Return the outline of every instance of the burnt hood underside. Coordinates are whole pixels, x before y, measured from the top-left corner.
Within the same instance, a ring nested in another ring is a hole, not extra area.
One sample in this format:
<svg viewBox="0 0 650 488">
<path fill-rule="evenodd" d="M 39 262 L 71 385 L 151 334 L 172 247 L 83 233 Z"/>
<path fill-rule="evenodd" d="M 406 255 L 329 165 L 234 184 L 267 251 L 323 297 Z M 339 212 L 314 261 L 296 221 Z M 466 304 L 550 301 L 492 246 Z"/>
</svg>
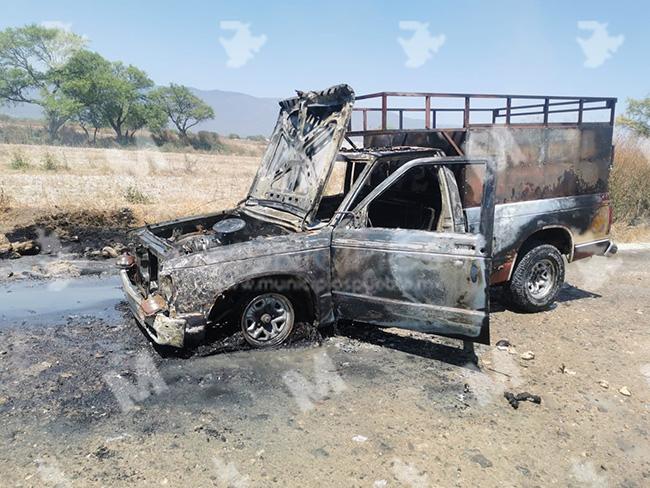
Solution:
<svg viewBox="0 0 650 488">
<path fill-rule="evenodd" d="M 280 113 L 270 142 L 248 196 L 249 202 L 284 209 L 305 220 L 318 204 L 326 181 L 343 140 L 351 115 L 355 92 L 347 85 L 338 85 L 322 91 L 306 92 L 297 92 L 298 96 L 280 102 Z"/>
</svg>

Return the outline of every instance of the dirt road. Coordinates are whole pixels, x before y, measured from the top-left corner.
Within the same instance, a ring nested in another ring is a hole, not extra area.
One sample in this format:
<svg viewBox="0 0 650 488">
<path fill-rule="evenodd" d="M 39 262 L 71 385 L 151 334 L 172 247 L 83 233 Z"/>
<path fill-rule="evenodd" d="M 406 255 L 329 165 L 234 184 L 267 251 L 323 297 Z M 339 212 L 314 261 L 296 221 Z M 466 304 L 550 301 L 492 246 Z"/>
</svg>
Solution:
<svg viewBox="0 0 650 488">
<path fill-rule="evenodd" d="M 569 267 L 568 283 L 555 310 L 533 315 L 516 314 L 493 302 L 492 346 L 478 348 L 479 368 L 475 367 L 454 342 L 356 325 L 322 341 L 274 351 L 246 351 L 181 358 L 160 356 L 126 315 L 115 276 L 100 266 L 79 265 L 88 276 L 42 280 L 31 269 L 37 263 L 20 260 L 0 264 L 0 423 L 0 486 L 319 486 L 370 487 L 411 486 L 597 486 L 641 487 L 650 485 L 650 250 L 631 250 L 610 259 L 596 258 Z M 503 390 L 541 395 L 541 404 L 523 402 L 514 410 L 503 396 Z M 494 346 L 500 338 L 513 344 L 503 350 Z M 15 276 L 5 280 L 11 266 Z"/>
</svg>

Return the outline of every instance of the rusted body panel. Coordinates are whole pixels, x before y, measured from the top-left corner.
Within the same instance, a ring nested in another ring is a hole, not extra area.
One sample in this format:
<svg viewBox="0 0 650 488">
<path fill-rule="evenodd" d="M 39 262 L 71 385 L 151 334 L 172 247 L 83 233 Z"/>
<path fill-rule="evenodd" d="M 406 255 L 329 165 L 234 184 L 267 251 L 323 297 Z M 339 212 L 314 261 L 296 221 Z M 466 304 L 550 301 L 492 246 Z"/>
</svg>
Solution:
<svg viewBox="0 0 650 488">
<path fill-rule="evenodd" d="M 199 311 L 207 319 L 217 297 L 228 289 L 241 283 L 265 276 L 292 276 L 302 279 L 310 287 L 318 301 L 319 319 L 325 322 L 331 321 L 329 303 L 331 290 L 329 286 L 331 227 L 326 227 L 317 231 L 294 233 L 287 235 L 256 239 L 247 242 L 216 248 L 211 251 L 182 256 L 168 260 L 161 271 L 161 275 L 170 277 L 176 285 L 171 305 L 179 314 Z"/>
<path fill-rule="evenodd" d="M 287 283 L 297 283 L 308 292 L 299 299 L 313 302 L 314 320 L 321 324 L 348 319 L 489 343 L 489 284 L 508 282 L 522 247 L 532 236 L 550 241 L 569 261 L 613 249 L 608 237 L 611 216 L 607 186 L 612 154 L 612 118 L 606 123 L 582 123 L 587 104 L 599 104 L 592 109 L 613 111 L 615 99 L 545 97 L 541 105 L 511 105 L 515 97 L 508 96 L 506 108 L 474 109 L 469 95 L 438 95 L 463 98 L 463 128 L 447 129 L 436 128 L 436 110 L 431 105 L 432 94 L 375 94 L 359 98 L 381 97 L 382 129 L 367 130 L 367 110 L 363 108 L 364 131 L 351 130 L 354 93 L 346 84 L 317 92 L 298 92 L 298 96 L 281 102 L 277 126 L 247 199 L 235 209 L 151 226 L 138 231 L 139 245 L 132 258 L 120 260 L 125 291 L 135 317 L 159 343 L 181 347 L 187 331 L 198 326 L 215 325 L 239 295 L 246 295 L 247 286 L 265 280 L 280 293 Z M 400 112 L 400 130 L 388 130 L 388 96 L 425 96 L 425 130 L 402 130 L 404 113 Z M 344 164 L 342 193 L 321 198 L 336 161 Z M 578 105 L 578 124 L 549 124 L 549 115 L 572 103 Z M 543 124 L 511 124 L 511 118 L 542 106 Z M 472 111 L 492 111 L 493 122 L 505 116 L 505 124 L 471 124 Z M 357 148 L 349 137 L 357 135 L 371 148 Z M 353 150 L 339 151 L 345 136 Z"/>
<path fill-rule="evenodd" d="M 536 232 L 552 228 L 564 230 L 572 247 L 566 254 L 569 261 L 604 253 L 609 246 L 610 208 L 608 182 L 612 161 L 612 144 L 613 127 L 608 123 L 584 123 L 573 127 L 515 126 L 468 127 L 461 130 L 448 129 L 444 131 L 457 142 L 462 153 L 471 158 L 490 158 L 496 162 L 495 219 L 495 241 L 491 284 L 508 282 L 521 245 Z M 405 141 L 409 144 L 440 148 L 449 151 L 455 151 L 438 132 L 390 132 L 365 136 L 364 144 L 375 145 Z M 464 171 L 459 182 L 464 207 L 468 215 L 468 222 L 472 222 L 478 213 L 484 176 L 482 167 L 472 166 Z"/>
<path fill-rule="evenodd" d="M 515 127 L 470 128 L 463 147 L 466 154 L 471 157 L 489 157 L 497 163 L 496 203 L 500 204 L 545 199 L 606 193 L 612 156 L 612 126 L 600 124 L 584 124 L 578 127 L 567 128 L 543 127 L 539 128 Z M 480 201 L 475 198 L 464 203 L 466 207 L 479 205 Z"/>
<path fill-rule="evenodd" d="M 474 157 L 492 157 L 497 164 L 497 174 L 495 224 L 495 251 L 493 284 L 508 280 L 519 249 L 528 238 L 539 231 L 552 228 L 563 229 L 572 243 L 567 260 L 590 256 L 586 251 L 575 253 L 576 247 L 585 249 L 584 244 L 607 240 L 610 228 L 610 205 L 607 190 L 612 157 L 612 127 L 607 124 L 583 124 L 578 127 L 566 128 L 544 127 L 537 128 L 519 127 L 498 127 L 469 129 L 464 146 L 465 152 Z M 466 193 L 465 207 L 475 207 L 480 175 L 474 175 L 474 182 L 469 181 L 467 186 L 473 190 Z"/>
<path fill-rule="evenodd" d="M 442 235 L 432 240 L 429 231 L 370 229 L 335 229 L 332 247 L 332 270 L 334 295 L 338 315 L 368 322 L 378 321 L 424 332 L 448 335 L 460 335 L 478 338 L 482 332 L 487 335 L 487 328 L 474 326 L 478 321 L 483 322 L 484 312 L 488 307 L 485 282 L 487 274 L 486 261 L 478 250 L 483 244 L 472 235 Z M 359 298 L 373 303 L 358 307 Z M 450 276 L 463 276 L 462 280 L 449 279 Z M 444 307 L 441 303 L 451 304 Z"/>
<path fill-rule="evenodd" d="M 364 147 L 386 147 L 405 145 L 442 149 L 447 155 L 462 155 L 472 158 L 493 158 L 497 166 L 497 176 L 495 220 L 495 247 L 491 283 L 498 284 L 509 280 L 521 245 L 535 233 L 549 229 L 562 229 L 571 247 L 565 254 L 571 260 L 606 253 L 614 247 L 609 238 L 611 211 L 608 190 L 608 181 L 612 160 L 612 140 L 616 99 L 603 97 L 543 96 L 527 95 L 382 92 L 358 96 L 356 100 L 375 101 L 379 106 L 366 106 L 353 109 L 363 116 L 361 127 L 353 121 L 353 129 L 348 135 L 362 138 Z M 480 203 L 480 190 L 484 176 L 477 166 L 458 176 L 464 207 L 470 215 Z M 424 114 L 424 127 L 406 129 L 403 114 Z M 445 126 L 439 122 L 442 115 L 462 114 L 462 126 Z M 421 99 L 421 107 L 391 105 L 391 100 Z M 381 112 L 381 126 L 374 128 L 369 126 L 367 113 Z M 438 99 L 457 100 L 459 106 L 450 108 L 450 103 L 437 108 L 433 102 Z M 473 123 L 474 117 L 487 114 L 492 115 L 492 123 Z M 399 114 L 398 129 L 388 128 L 389 115 Z M 587 115 L 591 116 L 594 122 L 586 122 Z"/>
</svg>

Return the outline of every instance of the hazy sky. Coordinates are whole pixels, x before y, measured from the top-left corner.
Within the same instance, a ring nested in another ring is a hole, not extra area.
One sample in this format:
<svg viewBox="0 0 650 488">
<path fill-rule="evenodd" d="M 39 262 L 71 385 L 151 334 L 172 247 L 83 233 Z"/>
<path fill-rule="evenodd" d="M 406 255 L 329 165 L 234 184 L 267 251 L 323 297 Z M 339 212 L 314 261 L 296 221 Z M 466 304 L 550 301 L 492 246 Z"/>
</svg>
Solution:
<svg viewBox="0 0 650 488">
<path fill-rule="evenodd" d="M 400 91 L 448 91 L 615 96 L 620 98 L 644 96 L 650 92 L 650 2 L 640 1 L 412 1 L 386 2 L 326 0 L 322 2 L 226 1 L 48 1 L 3 1 L 0 28 L 55 20 L 90 38 L 90 47 L 110 59 L 126 61 L 144 69 L 159 85 L 172 81 L 200 88 L 238 91 L 260 96 L 287 96 L 295 89 L 315 89 L 346 81 L 359 93 L 383 90 Z M 238 21 L 249 25 L 256 51 L 243 48 L 244 58 L 230 62 L 220 38 L 232 38 L 236 32 L 219 28 L 222 21 Z M 589 61 L 577 39 L 593 36 L 594 53 Z M 579 21 L 597 21 L 600 25 L 607 24 L 606 31 L 579 30 Z M 414 21 L 425 30 L 400 30 L 400 21 Z M 404 38 L 406 47 L 413 36 L 411 58 L 397 38 Z"/>
</svg>

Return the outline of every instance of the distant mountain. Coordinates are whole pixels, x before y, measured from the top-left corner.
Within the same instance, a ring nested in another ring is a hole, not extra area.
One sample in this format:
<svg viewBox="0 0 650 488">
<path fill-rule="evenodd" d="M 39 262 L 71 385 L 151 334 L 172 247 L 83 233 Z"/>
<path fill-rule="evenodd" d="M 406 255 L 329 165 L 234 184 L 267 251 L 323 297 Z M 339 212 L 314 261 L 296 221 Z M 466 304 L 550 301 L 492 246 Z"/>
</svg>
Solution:
<svg viewBox="0 0 650 488">
<path fill-rule="evenodd" d="M 215 113 L 215 118 L 204 122 L 193 128 L 194 131 L 201 130 L 213 131 L 223 135 L 234 133 L 242 136 L 257 135 L 271 135 L 279 110 L 278 99 L 270 98 L 261 98 L 241 93 L 218 90 L 204 90 L 192 89 L 193 93 L 203 100 L 213 108 Z"/>
<path fill-rule="evenodd" d="M 261 98 L 237 92 L 218 90 L 202 90 L 191 88 L 192 92 L 212 107 L 215 113 L 215 118 L 201 123 L 190 130 L 195 132 L 201 130 L 213 131 L 222 135 L 237 134 L 241 136 L 261 135 L 270 136 L 279 112 L 279 98 Z M 42 117 L 42 111 L 37 105 L 19 104 L 15 106 L 6 106 L 0 107 L 0 113 L 19 118 L 38 119 Z M 423 121 L 404 116 L 404 127 L 410 129 L 423 127 Z M 369 128 L 378 128 L 380 124 L 380 113 L 371 111 L 368 115 Z M 393 128 L 397 127 L 398 123 L 397 115 L 393 112 L 388 115 L 388 125 Z M 360 114 L 356 114 L 353 119 L 353 129 L 360 129 L 361 119 Z"/>
<path fill-rule="evenodd" d="M 213 131 L 223 135 L 234 133 L 242 136 L 259 135 L 269 136 L 272 131 L 279 111 L 278 99 L 270 98 L 261 98 L 241 93 L 218 90 L 200 90 L 191 88 L 192 92 L 209 104 L 215 110 L 215 118 L 204 122 L 194 127 L 192 131 L 205 130 Z M 0 113 L 18 118 L 35 119 L 42 118 L 42 110 L 38 106 L 31 104 L 18 104 L 14 106 L 0 106 Z"/>
</svg>

